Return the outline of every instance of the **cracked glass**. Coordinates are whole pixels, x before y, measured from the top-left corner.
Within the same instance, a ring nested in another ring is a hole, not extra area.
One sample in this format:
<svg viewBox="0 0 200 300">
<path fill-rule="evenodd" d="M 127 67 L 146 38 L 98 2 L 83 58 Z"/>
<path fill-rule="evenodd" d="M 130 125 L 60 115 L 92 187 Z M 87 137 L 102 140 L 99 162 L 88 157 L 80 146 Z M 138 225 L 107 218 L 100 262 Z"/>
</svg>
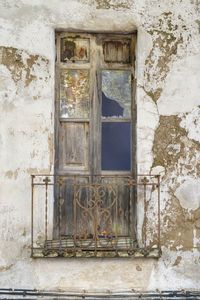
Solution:
<svg viewBox="0 0 200 300">
<path fill-rule="evenodd" d="M 127 70 L 103 70 L 102 73 L 102 117 L 104 118 L 108 117 L 131 118 L 131 71 Z"/>
</svg>

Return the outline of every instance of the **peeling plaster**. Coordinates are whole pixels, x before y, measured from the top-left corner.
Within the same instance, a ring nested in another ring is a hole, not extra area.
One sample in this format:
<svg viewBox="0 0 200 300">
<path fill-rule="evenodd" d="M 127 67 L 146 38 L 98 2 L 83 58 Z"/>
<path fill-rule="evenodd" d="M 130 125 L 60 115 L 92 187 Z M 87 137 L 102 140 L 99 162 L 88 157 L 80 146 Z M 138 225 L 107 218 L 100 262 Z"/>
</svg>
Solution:
<svg viewBox="0 0 200 300">
<path fill-rule="evenodd" d="M 182 34 L 182 30 L 187 30 L 187 29 L 181 17 L 176 22 L 173 16 L 172 12 L 166 12 L 161 15 L 158 19 L 158 23 L 155 24 L 154 27 L 147 29 L 147 32 L 152 35 L 153 43 L 153 47 L 145 61 L 146 68 L 145 73 L 145 84 L 144 89 L 147 94 L 151 97 L 154 102 L 157 102 L 161 95 L 166 78 L 170 69 L 170 65 L 173 60 L 176 56 L 178 52 L 178 49 L 184 42 Z"/>
<path fill-rule="evenodd" d="M 19 168 L 14 171 L 10 170 L 5 173 L 6 174 L 4 175 L 10 179 L 14 178 L 16 180 L 18 176 L 18 173 L 20 169 Z"/>
<path fill-rule="evenodd" d="M 154 160 L 153 167 L 158 166 L 162 166 L 166 168 L 174 167 L 175 163 L 177 162 L 181 155 L 181 154 L 184 150 L 184 144 L 181 138 L 181 137 L 186 135 L 186 133 L 185 129 L 181 128 L 180 125 L 181 119 L 175 116 L 169 116 L 167 117 L 161 116 L 159 121 L 159 125 L 155 133 L 154 142 L 153 146 Z"/>
<path fill-rule="evenodd" d="M 182 207 L 180 203 L 178 198 L 171 191 L 171 199 L 168 203 L 166 207 L 165 212 L 163 215 L 163 220 L 162 227 L 163 225 L 162 236 L 162 243 L 167 247 L 172 250 L 176 250 L 181 249 L 182 251 L 186 251 L 191 250 L 197 247 L 196 239 L 198 238 L 199 243 L 198 246 L 200 246 L 200 229 L 196 230 L 195 237 L 194 234 L 194 230 L 196 221 L 200 218 L 200 209 L 190 212 L 186 209 Z M 194 204 L 190 203 L 191 207 Z"/>
<path fill-rule="evenodd" d="M 194 55 L 189 55 L 173 63 L 173 65 L 170 70 L 168 74 L 168 79 L 163 88 L 163 91 L 161 96 L 157 103 L 160 116 L 161 115 L 177 115 L 177 114 L 190 112 L 194 107 L 200 105 L 200 99 L 199 94 L 200 86 L 200 82 L 198 79 L 200 76 L 200 54 L 196 54 Z"/>
<path fill-rule="evenodd" d="M 131 1 L 127 0 L 123 1 L 119 0 L 115 1 L 117 0 L 96 0 L 96 6 L 97 4 L 96 8 L 99 9 L 111 9 L 109 8 L 116 9 L 130 9 L 131 5 Z"/>
<path fill-rule="evenodd" d="M 136 267 L 137 272 L 138 271 L 142 271 L 142 269 L 138 264 Z"/>
<path fill-rule="evenodd" d="M 181 248 L 184 252 L 200 245 L 200 232 L 198 226 L 198 220 L 200 217 L 200 193 L 199 188 L 200 184 L 199 180 L 195 178 L 199 174 L 199 170 L 200 146 L 199 142 L 192 138 L 193 135 L 189 134 L 189 123 L 193 134 L 198 133 L 198 129 L 194 127 L 194 116 L 196 116 L 196 109 L 190 114 L 182 114 L 179 116 L 160 116 L 159 125 L 156 130 L 155 133 L 153 148 L 154 158 L 153 169 L 164 167 L 165 171 L 162 177 L 163 185 L 166 185 L 167 193 L 162 195 L 166 202 L 163 209 L 162 230 L 162 244 L 168 247 L 172 250 Z"/>
<path fill-rule="evenodd" d="M 4 272 L 7 271 L 12 268 L 14 264 L 9 264 L 11 265 L 1 266 L 0 264 L 0 272 Z"/>
<path fill-rule="evenodd" d="M 187 170 L 193 169 L 193 174 L 198 173 L 198 160 L 195 161 L 196 152 L 200 154 L 200 144 L 191 138 L 185 129 L 181 127 L 181 118 L 177 116 L 161 116 L 160 118 L 159 125 L 156 130 L 155 133 L 153 148 L 154 158 L 153 167 L 162 166 L 171 171 L 177 167 L 177 163 L 180 167 L 180 164 L 184 163 L 184 168 L 189 169 Z"/>
<path fill-rule="evenodd" d="M 175 195 L 178 199 L 181 205 L 184 209 L 193 210 L 195 210 L 199 208 L 200 206 L 200 180 L 197 180 L 191 179 L 186 181 L 179 186 L 175 192 Z"/>
<path fill-rule="evenodd" d="M 177 256 L 176 260 L 175 261 L 172 266 L 175 267 L 173 266 L 178 266 L 180 263 L 182 259 L 182 257 L 181 256 Z"/>
<path fill-rule="evenodd" d="M 200 20 L 196 20 L 195 22 L 197 23 L 199 32 L 200 34 Z"/>
<path fill-rule="evenodd" d="M 191 289 L 198 289 L 199 278 L 195 276 L 198 271 L 200 261 L 199 258 L 199 250 L 194 250 L 193 252 L 187 251 L 184 252 L 180 250 L 173 252 L 168 249 L 163 247 L 164 252 L 162 262 L 156 266 L 152 272 L 151 277 L 151 282 L 148 287 L 151 290 L 155 290 L 159 285 L 161 290 L 165 289 L 167 281 L 172 290 L 176 290 L 177 286 L 184 290 L 186 285 L 190 284 L 189 285 Z M 183 261 L 177 266 L 173 266 L 177 256 L 181 256 Z M 157 275 L 159 272 L 160 276 L 158 278 Z"/>
<path fill-rule="evenodd" d="M 48 64 L 48 60 L 38 55 L 28 55 L 25 51 L 10 47 L 2 47 L 1 45 L 0 50 L 0 64 L 5 65 L 11 73 L 12 78 L 14 82 L 18 82 L 19 80 L 23 80 L 25 84 L 25 87 L 29 85 L 32 81 L 36 79 L 36 75 L 34 73 L 34 65 L 38 65 L 39 66 L 41 62 L 46 62 L 44 63 Z"/>
<path fill-rule="evenodd" d="M 48 88 L 48 82 L 50 78 L 49 67 L 49 60 L 39 55 L 34 55 L 30 54 L 26 51 L 21 49 L 11 47 L 7 47 L 1 46 L 0 49 L 0 96 L 2 99 L 2 106 L 4 110 L 8 112 L 15 109 L 17 105 L 21 104 L 24 94 L 26 97 L 26 101 L 34 99 L 35 100 L 41 99 L 42 97 L 46 97 Z"/>
<path fill-rule="evenodd" d="M 187 131 L 188 138 L 200 143 L 200 106 L 196 107 L 194 107 L 193 110 L 189 113 L 183 114 L 179 116 L 182 118 L 180 125 L 183 128 Z"/>
</svg>

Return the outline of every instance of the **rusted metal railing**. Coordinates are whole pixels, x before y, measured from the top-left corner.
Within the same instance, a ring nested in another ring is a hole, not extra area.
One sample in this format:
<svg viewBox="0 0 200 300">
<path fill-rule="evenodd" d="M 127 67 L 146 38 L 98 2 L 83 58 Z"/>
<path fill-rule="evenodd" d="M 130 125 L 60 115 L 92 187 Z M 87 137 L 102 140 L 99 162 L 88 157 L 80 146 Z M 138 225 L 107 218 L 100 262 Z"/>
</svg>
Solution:
<svg viewBox="0 0 200 300">
<path fill-rule="evenodd" d="M 85 175 L 31 175 L 31 182 L 32 187 L 31 198 L 31 257 L 53 257 L 57 256 L 70 257 L 120 257 L 139 256 L 158 257 L 160 254 L 160 179 L 159 175 L 138 175 L 136 179 L 130 176 L 112 175 L 97 175 L 93 176 Z"/>
</svg>

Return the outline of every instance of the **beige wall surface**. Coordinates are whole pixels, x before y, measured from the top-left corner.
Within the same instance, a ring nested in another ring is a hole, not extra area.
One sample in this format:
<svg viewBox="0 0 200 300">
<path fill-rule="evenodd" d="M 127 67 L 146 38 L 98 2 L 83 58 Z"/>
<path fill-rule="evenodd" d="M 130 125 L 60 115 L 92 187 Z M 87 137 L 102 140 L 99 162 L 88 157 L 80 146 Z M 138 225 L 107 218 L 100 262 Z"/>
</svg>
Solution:
<svg viewBox="0 0 200 300">
<path fill-rule="evenodd" d="M 198 0 L 47 0 L 0 0 L 0 184 L 0 286 L 6 288 L 24 288 L 78 290 L 104 290 L 109 289 L 115 291 L 135 289 L 141 290 L 170 289 L 198 289 L 200 285 L 200 178 L 200 23 L 200 4 Z M 161 233 L 162 255 L 159 259 L 138 258 L 134 259 L 30 259 L 30 197 L 31 191 L 30 174 L 53 173 L 54 155 L 54 127 L 55 29 L 92 32 L 131 32 L 137 29 L 136 88 L 137 116 L 137 160 L 139 173 L 161 174 Z"/>
</svg>

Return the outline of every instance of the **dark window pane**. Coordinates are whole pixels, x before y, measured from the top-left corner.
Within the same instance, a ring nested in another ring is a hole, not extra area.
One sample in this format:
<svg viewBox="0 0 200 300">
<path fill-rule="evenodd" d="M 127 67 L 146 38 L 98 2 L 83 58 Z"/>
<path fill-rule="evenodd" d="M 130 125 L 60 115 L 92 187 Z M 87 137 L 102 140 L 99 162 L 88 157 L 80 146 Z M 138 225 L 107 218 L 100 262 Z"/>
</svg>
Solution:
<svg viewBox="0 0 200 300">
<path fill-rule="evenodd" d="M 127 70 L 103 70 L 102 73 L 102 117 L 122 117 L 131 118 L 131 72 Z"/>
<path fill-rule="evenodd" d="M 131 163 L 130 159 L 131 155 L 130 143 L 131 137 L 131 122 L 103 122 L 102 125 L 102 170 L 110 170 L 127 171 L 131 169 Z"/>
</svg>

